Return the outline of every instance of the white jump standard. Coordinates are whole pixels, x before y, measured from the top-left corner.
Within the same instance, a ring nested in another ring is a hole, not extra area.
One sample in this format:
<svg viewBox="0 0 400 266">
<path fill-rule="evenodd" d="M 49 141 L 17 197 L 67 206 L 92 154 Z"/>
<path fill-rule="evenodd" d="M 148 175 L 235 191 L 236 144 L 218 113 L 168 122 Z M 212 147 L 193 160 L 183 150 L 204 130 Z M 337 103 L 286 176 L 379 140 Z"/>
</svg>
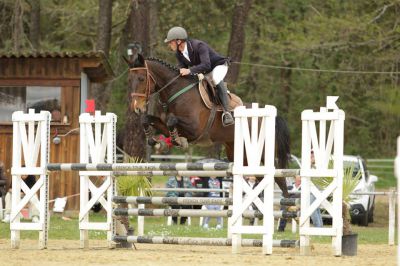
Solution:
<svg viewBox="0 0 400 266">
<path fill-rule="evenodd" d="M 19 248 L 19 230 L 39 230 L 39 247 L 43 248 L 47 247 L 49 213 L 48 206 L 49 202 L 48 193 L 49 171 L 79 171 L 80 179 L 80 204 L 79 223 L 81 248 L 88 246 L 88 230 L 103 230 L 107 232 L 107 240 L 111 247 L 114 242 L 116 223 L 112 213 L 143 215 L 191 215 L 211 216 L 215 214 L 202 212 L 190 213 L 181 210 L 113 209 L 113 198 L 116 194 L 115 176 L 124 173 L 140 174 L 145 173 L 194 173 L 198 176 L 220 176 L 233 175 L 233 192 L 232 199 L 227 199 L 232 210 L 224 210 L 219 213 L 227 217 L 231 235 L 225 240 L 214 240 L 232 246 L 232 253 L 238 253 L 241 246 L 261 244 L 263 254 L 272 254 L 274 227 L 274 216 L 294 217 L 297 213 L 274 212 L 274 176 L 285 176 L 298 174 L 298 170 L 275 169 L 275 130 L 276 108 L 272 106 L 259 107 L 254 103 L 249 110 L 242 106 L 235 109 L 235 154 L 233 163 L 182 163 L 116 164 L 116 116 L 109 113 L 103 116 L 97 111 L 93 117 L 87 113 L 80 115 L 80 163 L 56 164 L 49 164 L 50 120 L 51 116 L 49 112 L 38 114 L 17 112 L 13 114 L 13 163 L 11 172 L 13 177 L 13 194 L 10 226 L 12 248 Z M 342 218 L 343 145 L 344 112 L 336 107 L 334 97 L 328 97 L 327 107 L 318 112 L 307 110 L 302 113 L 302 163 L 300 174 L 302 179 L 300 229 L 300 249 L 303 254 L 310 248 L 309 236 L 313 235 L 332 236 L 332 246 L 336 256 L 341 256 Z M 40 197 L 38 205 L 40 216 L 39 223 L 21 223 L 19 213 L 40 189 Z M 318 206 L 323 206 L 333 218 L 331 227 L 318 228 L 310 227 L 310 216 Z M 98 223 L 89 221 L 90 210 L 96 202 L 100 202 L 107 214 L 107 222 Z M 126 241 L 190 243 L 186 238 L 137 238 L 128 236 Z M 324 191 L 320 191 L 310 179 L 325 176 L 333 177 L 333 181 Z M 32 189 L 26 188 L 22 179 L 22 175 L 41 175 Z M 263 217 L 261 226 L 248 226 L 243 223 L 243 217 Z M 262 177 L 261 181 L 254 189 L 247 184 L 245 177 L 251 175 Z M 242 234 L 262 234 L 262 240 L 254 242 L 242 238 Z M 98 187 L 90 181 L 90 176 L 103 176 L 106 180 Z M 310 168 L 310 156 L 311 148 L 314 152 L 316 161 L 316 169 Z M 153 201 L 147 198 L 127 198 L 126 201 Z M 213 239 L 205 240 L 197 239 L 199 243 L 214 243 Z M 328 164 L 331 157 L 333 161 L 333 169 L 329 169 Z M 248 211 L 253 204 L 257 206 L 257 211 Z M 167 204 L 165 199 L 156 198 L 155 201 Z M 310 193 L 316 197 L 314 202 L 310 203 Z M 265 194 L 263 202 L 259 197 L 261 193 Z M 21 188 L 25 193 L 25 197 L 21 198 Z M 176 197 L 170 201 L 181 202 Z M 247 165 L 243 163 L 246 155 Z M 22 161 L 26 166 L 22 168 Z M 89 201 L 89 192 L 92 197 Z M 228 202 L 220 202 L 224 205 Z"/>
</svg>

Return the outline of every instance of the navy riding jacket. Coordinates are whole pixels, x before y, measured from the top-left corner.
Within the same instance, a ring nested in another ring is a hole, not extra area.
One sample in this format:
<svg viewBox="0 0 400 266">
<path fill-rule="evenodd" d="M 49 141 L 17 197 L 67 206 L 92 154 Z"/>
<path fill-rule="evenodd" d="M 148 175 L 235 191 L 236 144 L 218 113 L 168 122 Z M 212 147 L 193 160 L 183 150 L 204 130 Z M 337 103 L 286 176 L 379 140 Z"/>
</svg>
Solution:
<svg viewBox="0 0 400 266">
<path fill-rule="evenodd" d="M 216 66 L 221 65 L 227 62 L 228 58 L 222 56 L 216 52 L 206 43 L 202 41 L 194 39 L 190 39 L 186 41 L 190 61 L 188 61 L 178 49 L 176 53 L 176 56 L 178 60 L 178 68 L 189 68 L 192 74 L 200 74 L 198 73 L 206 74 L 212 71 Z"/>
</svg>

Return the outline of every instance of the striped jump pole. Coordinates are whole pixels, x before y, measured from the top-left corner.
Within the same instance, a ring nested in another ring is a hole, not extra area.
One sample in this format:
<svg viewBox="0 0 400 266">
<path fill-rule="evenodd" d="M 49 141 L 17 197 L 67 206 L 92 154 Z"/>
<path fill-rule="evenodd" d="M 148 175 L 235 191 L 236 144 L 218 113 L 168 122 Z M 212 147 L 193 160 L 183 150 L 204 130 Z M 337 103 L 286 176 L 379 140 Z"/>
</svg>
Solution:
<svg viewBox="0 0 400 266">
<path fill-rule="evenodd" d="M 111 173 L 115 176 L 186 176 L 209 177 L 225 177 L 230 176 L 232 175 L 230 171 L 224 170 L 220 171 L 214 170 L 195 171 L 191 170 L 163 170 L 165 171 L 159 170 L 151 170 L 147 171 L 114 171 Z"/>
<path fill-rule="evenodd" d="M 113 196 L 113 202 L 116 203 L 144 204 L 153 204 L 178 205 L 223 205 L 228 206 L 233 204 L 232 198 L 217 198 L 195 197 L 147 197 L 125 196 Z M 300 199 L 296 198 L 284 198 L 280 199 L 274 199 L 274 204 L 278 204 L 284 206 L 300 206 Z"/>
<path fill-rule="evenodd" d="M 147 171 L 114 171 L 113 174 L 115 176 L 125 176 L 129 175 L 136 176 L 177 176 L 175 175 L 184 176 L 189 176 L 208 177 L 213 176 L 217 177 L 221 177 L 232 176 L 231 170 L 223 170 L 219 171 L 215 170 L 211 171 L 207 171 L 201 170 L 203 171 L 183 170 L 163 170 L 165 171 L 157 170 L 149 170 Z M 300 169 L 275 169 L 275 177 L 293 177 L 300 174 Z"/>
<path fill-rule="evenodd" d="M 188 176 L 193 176 L 206 177 L 215 176 L 219 177 L 232 176 L 232 171 L 233 163 L 218 162 L 214 163 L 116 163 L 112 164 L 104 163 L 95 164 L 69 163 L 49 163 L 47 166 L 47 170 L 52 171 L 112 171 L 113 176 L 124 176 L 128 175 L 139 176 L 152 176 L 156 175 L 163 176 L 171 176 L 175 175 Z M 300 174 L 300 169 L 275 169 L 275 177 L 292 177 Z"/>
<path fill-rule="evenodd" d="M 146 209 L 124 208 L 117 208 L 113 210 L 114 215 L 121 216 L 148 216 L 161 217 L 165 216 L 182 217 L 232 217 L 232 210 L 202 210 L 180 209 Z M 279 218 L 295 218 L 300 216 L 299 212 L 279 211 L 274 211 L 273 213 L 274 217 Z M 245 218 L 263 218 L 263 214 L 259 211 L 255 210 L 245 210 L 242 216 Z"/>
<path fill-rule="evenodd" d="M 106 163 L 91 164 L 71 163 L 51 163 L 47 165 L 47 170 L 52 171 L 157 171 L 215 171 L 228 170 L 232 169 L 233 163 L 224 163 L 219 162 L 215 163 L 116 163 L 112 164 Z"/>
<path fill-rule="evenodd" d="M 218 246 L 232 246 L 232 239 L 228 238 L 202 238 L 180 237 L 174 237 L 152 236 L 114 236 L 114 241 L 117 242 L 140 243 L 153 244 L 164 244 L 187 245 L 195 245 Z M 299 247 L 299 241 L 297 240 L 273 240 L 273 247 Z M 261 247 L 263 243 L 261 239 L 241 239 L 242 246 L 257 247 Z"/>
</svg>

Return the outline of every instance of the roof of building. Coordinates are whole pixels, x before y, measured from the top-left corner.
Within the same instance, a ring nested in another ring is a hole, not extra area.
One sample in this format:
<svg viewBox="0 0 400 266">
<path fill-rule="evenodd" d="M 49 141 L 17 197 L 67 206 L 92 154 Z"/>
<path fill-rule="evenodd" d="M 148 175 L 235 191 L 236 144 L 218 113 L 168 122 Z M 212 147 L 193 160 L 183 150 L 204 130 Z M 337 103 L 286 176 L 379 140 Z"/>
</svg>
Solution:
<svg viewBox="0 0 400 266">
<path fill-rule="evenodd" d="M 104 70 L 103 72 L 108 76 L 103 78 L 104 80 L 108 80 L 114 77 L 114 73 L 110 64 L 106 56 L 103 51 L 75 52 L 77 51 L 62 51 L 58 52 L 42 51 L 20 52 L 0 52 L 0 60 L 5 58 L 8 59 L 16 58 L 14 59 L 31 58 L 66 58 L 91 59 L 97 59 L 99 63 L 99 67 L 103 68 Z M 86 70 L 90 72 L 91 70 L 83 65 Z"/>
</svg>

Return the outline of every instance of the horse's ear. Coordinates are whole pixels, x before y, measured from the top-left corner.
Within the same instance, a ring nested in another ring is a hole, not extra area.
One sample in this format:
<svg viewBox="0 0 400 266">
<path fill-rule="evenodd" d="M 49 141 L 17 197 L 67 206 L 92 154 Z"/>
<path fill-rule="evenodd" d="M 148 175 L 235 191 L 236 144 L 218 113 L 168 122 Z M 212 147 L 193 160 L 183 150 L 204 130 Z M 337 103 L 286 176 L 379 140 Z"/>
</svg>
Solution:
<svg viewBox="0 0 400 266">
<path fill-rule="evenodd" d="M 145 64 L 145 60 L 142 54 L 138 54 L 137 61 L 140 66 L 144 66 Z"/>
</svg>

